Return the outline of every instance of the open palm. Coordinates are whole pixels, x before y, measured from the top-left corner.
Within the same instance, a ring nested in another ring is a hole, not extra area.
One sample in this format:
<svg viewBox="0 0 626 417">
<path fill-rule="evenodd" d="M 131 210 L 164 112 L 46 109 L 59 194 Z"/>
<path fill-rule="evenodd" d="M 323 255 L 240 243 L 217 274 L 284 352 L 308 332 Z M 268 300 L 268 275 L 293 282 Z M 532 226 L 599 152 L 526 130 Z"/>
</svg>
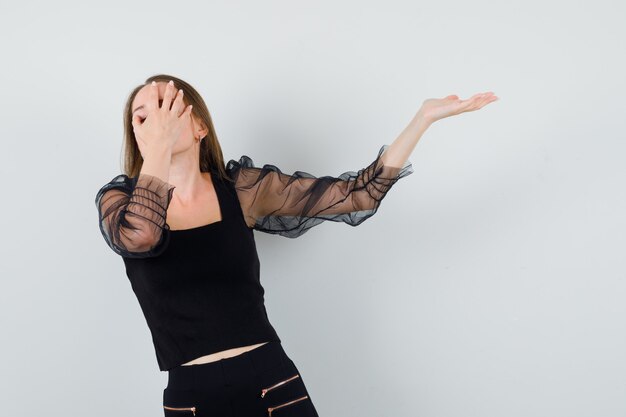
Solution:
<svg viewBox="0 0 626 417">
<path fill-rule="evenodd" d="M 485 93 L 478 93 L 466 100 L 462 100 L 456 95 L 450 95 L 444 98 L 431 98 L 424 101 L 420 110 L 426 120 L 433 122 L 451 116 L 480 109 L 489 103 L 499 99 L 491 92 Z"/>
</svg>

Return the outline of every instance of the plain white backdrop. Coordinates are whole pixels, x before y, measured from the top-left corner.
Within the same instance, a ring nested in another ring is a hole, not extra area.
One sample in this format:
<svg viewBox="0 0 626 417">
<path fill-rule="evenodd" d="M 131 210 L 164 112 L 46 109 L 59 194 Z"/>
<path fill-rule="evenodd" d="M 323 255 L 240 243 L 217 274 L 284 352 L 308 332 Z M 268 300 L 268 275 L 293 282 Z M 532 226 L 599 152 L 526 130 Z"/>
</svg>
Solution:
<svg viewBox="0 0 626 417">
<path fill-rule="evenodd" d="M 1 80 L 0 167 L 3 176 L 0 310 L 2 416 L 160 416 L 167 373 L 159 372 L 149 332 L 124 271 L 122 260 L 105 245 L 98 228 L 94 197 L 98 189 L 121 171 L 122 111 L 128 92 L 150 75 L 167 72 L 195 85 L 209 106 L 226 160 L 246 154 L 257 164 L 272 163 L 288 174 L 298 169 L 317 175 L 335 175 L 367 166 L 383 144 L 391 144 L 426 98 L 456 94 L 465 99 L 478 92 L 493 91 L 500 99 L 480 110 L 437 122 L 425 133 L 410 158 L 416 172 L 394 185 L 375 216 L 355 228 L 327 221 L 296 240 L 255 232 L 269 317 L 299 369 L 321 417 L 419 416 L 424 417 L 623 417 L 626 413 L 626 274 L 625 111 L 624 3 L 616 1 L 432 2 L 295 1 L 234 2 L 2 2 L 0 9 Z"/>
</svg>

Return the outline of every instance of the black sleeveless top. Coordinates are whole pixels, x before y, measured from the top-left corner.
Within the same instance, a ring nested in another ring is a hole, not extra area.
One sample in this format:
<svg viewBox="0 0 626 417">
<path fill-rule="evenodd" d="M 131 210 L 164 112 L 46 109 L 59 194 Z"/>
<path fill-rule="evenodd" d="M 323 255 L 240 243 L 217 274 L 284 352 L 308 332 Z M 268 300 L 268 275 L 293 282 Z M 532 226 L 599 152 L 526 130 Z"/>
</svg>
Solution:
<svg viewBox="0 0 626 417">
<path fill-rule="evenodd" d="M 155 176 L 144 174 L 131 178 L 124 174 L 116 176 L 99 190 L 96 196 L 100 230 L 109 247 L 123 258 L 127 276 L 136 295 L 150 330 L 160 371 L 165 371 L 202 356 L 228 349 L 280 339 L 270 322 L 264 303 L 264 290 L 260 282 L 260 266 L 253 230 L 294 238 L 300 236 L 314 226 L 328 220 L 356 226 L 374 214 L 387 192 L 397 180 L 414 172 L 408 159 L 401 168 L 383 165 L 380 157 L 389 145 L 383 145 L 374 161 L 358 172 L 348 171 L 336 177 L 329 176 L 317 177 L 302 171 L 287 175 L 271 164 L 256 168 L 252 160 L 244 155 L 238 161 L 230 160 L 225 168 L 233 182 L 222 180 L 214 169 L 210 173 L 219 203 L 222 221 L 182 230 L 170 230 L 166 220 L 167 210 L 175 187 Z"/>
<path fill-rule="evenodd" d="M 213 182 L 219 202 L 222 220 L 190 229 L 169 231 L 169 243 L 158 257 L 140 258 L 123 257 L 127 274 L 150 328 L 160 369 L 166 370 L 212 352 L 269 341 L 281 341 L 269 321 L 264 304 L 264 290 L 260 282 L 260 267 L 253 232 L 246 224 L 233 186 L 218 180 L 216 174 L 211 172 Z"/>
</svg>

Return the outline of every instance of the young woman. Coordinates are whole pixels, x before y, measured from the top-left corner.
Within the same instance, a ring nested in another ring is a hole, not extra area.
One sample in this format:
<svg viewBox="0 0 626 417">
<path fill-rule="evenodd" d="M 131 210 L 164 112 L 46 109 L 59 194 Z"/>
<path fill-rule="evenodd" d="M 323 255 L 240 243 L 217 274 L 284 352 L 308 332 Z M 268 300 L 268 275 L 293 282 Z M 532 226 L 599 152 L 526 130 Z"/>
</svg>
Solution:
<svg viewBox="0 0 626 417">
<path fill-rule="evenodd" d="M 96 197 L 101 232 L 106 242 L 124 261 L 126 272 L 150 329 L 160 371 L 168 371 L 168 383 L 163 392 L 163 409 L 166 416 L 309 417 L 318 415 L 297 367 L 283 349 L 281 341 L 267 317 L 253 230 L 295 238 L 326 220 L 357 225 L 373 215 L 393 183 L 413 172 L 409 156 L 427 127 L 445 117 L 479 109 L 498 98 L 491 93 L 479 94 L 462 101 L 456 96 L 425 100 L 412 121 L 392 144 L 382 146 L 373 162 L 357 172 L 349 171 L 335 177 L 316 177 L 300 170 L 288 175 L 272 164 L 258 167 L 245 155 L 225 163 L 207 106 L 195 89 L 181 79 L 162 74 L 149 78 L 130 93 L 124 112 L 125 138 L 125 174 L 118 175 L 100 189 Z"/>
</svg>

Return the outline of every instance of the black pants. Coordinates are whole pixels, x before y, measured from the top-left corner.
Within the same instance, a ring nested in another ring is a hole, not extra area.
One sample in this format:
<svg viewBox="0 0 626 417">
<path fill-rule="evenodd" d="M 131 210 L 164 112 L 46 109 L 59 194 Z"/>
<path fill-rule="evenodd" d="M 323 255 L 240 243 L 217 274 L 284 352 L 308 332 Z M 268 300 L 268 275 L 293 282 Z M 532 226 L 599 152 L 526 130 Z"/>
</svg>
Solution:
<svg viewBox="0 0 626 417">
<path fill-rule="evenodd" d="M 280 342 L 270 342 L 236 356 L 202 364 L 179 366 L 168 371 L 168 383 L 163 392 L 163 409 L 166 417 L 183 417 L 187 416 L 206 417 L 285 417 L 289 416 L 308 417 L 319 417 L 302 378 L 293 361 L 287 356 Z"/>
</svg>

